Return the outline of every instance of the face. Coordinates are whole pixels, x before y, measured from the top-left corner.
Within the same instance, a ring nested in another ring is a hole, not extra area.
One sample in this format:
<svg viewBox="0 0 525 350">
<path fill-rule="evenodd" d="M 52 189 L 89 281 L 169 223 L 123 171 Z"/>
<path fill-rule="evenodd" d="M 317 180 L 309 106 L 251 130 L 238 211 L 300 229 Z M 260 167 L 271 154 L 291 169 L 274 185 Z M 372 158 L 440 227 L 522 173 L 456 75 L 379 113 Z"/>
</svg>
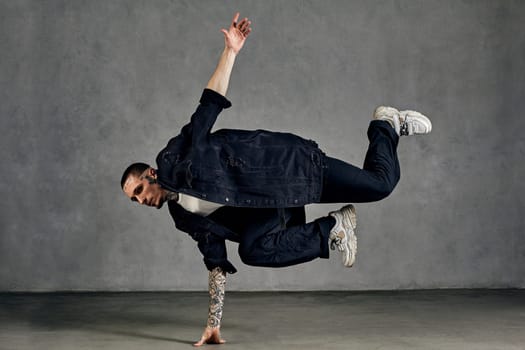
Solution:
<svg viewBox="0 0 525 350">
<path fill-rule="evenodd" d="M 141 176 L 130 175 L 127 179 L 123 187 L 124 193 L 133 201 L 145 205 L 160 209 L 166 200 L 166 192 L 156 181 L 157 176 L 155 170 L 149 167 Z"/>
</svg>

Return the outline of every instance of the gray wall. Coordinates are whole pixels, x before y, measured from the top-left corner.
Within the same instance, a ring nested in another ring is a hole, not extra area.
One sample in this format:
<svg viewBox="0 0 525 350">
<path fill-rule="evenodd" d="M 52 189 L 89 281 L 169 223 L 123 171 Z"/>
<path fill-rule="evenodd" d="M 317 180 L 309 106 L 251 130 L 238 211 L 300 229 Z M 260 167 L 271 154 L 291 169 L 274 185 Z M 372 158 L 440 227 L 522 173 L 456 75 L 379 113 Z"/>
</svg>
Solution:
<svg viewBox="0 0 525 350">
<path fill-rule="evenodd" d="M 381 104 L 418 109 L 431 116 L 435 128 L 429 137 L 402 138 L 399 149 L 403 178 L 393 194 L 383 202 L 358 205 L 360 245 L 356 267 L 344 270 L 337 256 L 282 270 L 245 267 L 238 259 L 235 243 L 228 246 L 231 259 L 240 271 L 229 278 L 229 289 L 252 290 L 449 288 L 454 287 L 525 287 L 524 168 L 525 1 L 170 1 L 5 1 L 0 1 L 0 95 L 2 180 L 0 184 L 0 291 L 97 290 L 206 290 L 207 274 L 195 244 L 186 234 L 176 231 L 166 209 L 157 210 L 132 205 L 122 194 L 119 185 L 122 169 L 135 159 L 153 162 L 157 153 L 189 118 L 223 48 L 221 27 L 227 26 L 235 9 L 252 18 L 254 31 L 237 61 L 228 96 L 235 106 L 221 115 L 217 128 L 261 128 L 291 131 L 316 140 L 328 154 L 361 165 L 367 145 L 366 131 L 374 106 Z M 339 205 L 311 205 L 306 211 L 312 220 Z"/>
</svg>

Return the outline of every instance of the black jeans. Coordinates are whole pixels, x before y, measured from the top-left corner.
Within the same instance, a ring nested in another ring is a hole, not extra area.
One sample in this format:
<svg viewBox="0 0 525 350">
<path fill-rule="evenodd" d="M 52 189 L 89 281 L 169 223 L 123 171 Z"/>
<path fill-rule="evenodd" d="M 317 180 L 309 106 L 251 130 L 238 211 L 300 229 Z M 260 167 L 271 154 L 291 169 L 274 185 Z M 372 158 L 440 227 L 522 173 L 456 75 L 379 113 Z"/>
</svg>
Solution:
<svg viewBox="0 0 525 350">
<path fill-rule="evenodd" d="M 369 146 L 362 169 L 337 159 L 329 157 L 325 158 L 323 190 L 320 203 L 347 203 L 370 202 L 381 200 L 390 194 L 400 179 L 400 169 L 396 151 L 399 137 L 387 121 L 371 121 L 368 131 Z M 319 258 L 328 258 L 329 254 L 328 243 L 328 236 L 336 220 L 329 216 L 323 217 L 309 223 L 305 223 L 299 212 L 290 211 L 291 215 L 286 221 L 285 225 L 272 229 L 265 227 L 265 215 L 275 215 L 271 212 L 278 209 L 266 209 L 257 212 L 257 220 L 252 220 L 242 231 L 239 248 L 239 253 L 243 262 L 249 265 L 272 267 L 288 266 Z"/>
<path fill-rule="evenodd" d="M 362 169 L 334 158 L 326 157 L 323 188 L 320 203 L 358 203 L 378 201 L 388 196 L 393 190 L 400 178 L 400 169 L 397 154 L 398 136 L 388 122 L 376 120 L 371 122 L 367 133 L 370 142 Z"/>
</svg>

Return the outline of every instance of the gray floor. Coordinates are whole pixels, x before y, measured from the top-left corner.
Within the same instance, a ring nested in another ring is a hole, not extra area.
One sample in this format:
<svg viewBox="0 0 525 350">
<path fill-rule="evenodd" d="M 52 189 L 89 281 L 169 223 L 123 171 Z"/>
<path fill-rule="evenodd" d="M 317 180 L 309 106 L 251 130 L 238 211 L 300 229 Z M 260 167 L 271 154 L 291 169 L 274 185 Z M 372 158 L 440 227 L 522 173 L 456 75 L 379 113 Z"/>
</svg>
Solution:
<svg viewBox="0 0 525 350">
<path fill-rule="evenodd" d="M 227 344 L 213 347 L 223 349 L 479 349 L 525 349 L 525 290 L 475 290 L 387 292 L 314 292 L 292 293 L 228 293 L 222 331 Z M 123 293 L 89 294 L 0 294 L 0 349 L 189 349 L 203 329 L 207 313 L 207 293 Z"/>
</svg>

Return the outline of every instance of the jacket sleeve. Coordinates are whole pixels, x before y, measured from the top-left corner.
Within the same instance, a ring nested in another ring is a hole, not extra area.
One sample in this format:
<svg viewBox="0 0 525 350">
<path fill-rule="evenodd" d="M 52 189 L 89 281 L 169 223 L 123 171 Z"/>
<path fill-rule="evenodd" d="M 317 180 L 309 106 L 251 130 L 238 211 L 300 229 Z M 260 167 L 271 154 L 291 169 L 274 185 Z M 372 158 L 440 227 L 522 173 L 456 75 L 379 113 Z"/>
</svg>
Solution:
<svg viewBox="0 0 525 350">
<path fill-rule="evenodd" d="M 190 127 L 182 132 L 191 133 L 193 143 L 199 142 L 209 134 L 218 116 L 222 110 L 231 106 L 231 102 L 223 96 L 216 92 L 205 88 L 200 99 L 200 103 L 191 118 Z"/>
<path fill-rule="evenodd" d="M 219 267 L 224 271 L 231 274 L 237 272 L 236 268 L 228 261 L 225 240 L 215 235 L 210 232 L 208 232 L 201 235 L 201 237 L 198 241 L 198 247 L 203 256 L 204 263 L 209 271 L 212 271 L 214 268 Z"/>
<path fill-rule="evenodd" d="M 212 270 L 217 267 L 221 268 L 226 272 L 232 274 L 238 271 L 227 259 L 227 253 L 224 235 L 227 229 L 211 221 L 206 218 L 189 212 L 176 203 L 168 203 L 169 207 L 170 213 L 175 222 L 175 226 L 180 230 L 187 233 L 198 243 L 198 247 L 203 256 L 204 262 L 208 270 Z M 215 231 L 221 231 L 216 233 Z"/>
</svg>

